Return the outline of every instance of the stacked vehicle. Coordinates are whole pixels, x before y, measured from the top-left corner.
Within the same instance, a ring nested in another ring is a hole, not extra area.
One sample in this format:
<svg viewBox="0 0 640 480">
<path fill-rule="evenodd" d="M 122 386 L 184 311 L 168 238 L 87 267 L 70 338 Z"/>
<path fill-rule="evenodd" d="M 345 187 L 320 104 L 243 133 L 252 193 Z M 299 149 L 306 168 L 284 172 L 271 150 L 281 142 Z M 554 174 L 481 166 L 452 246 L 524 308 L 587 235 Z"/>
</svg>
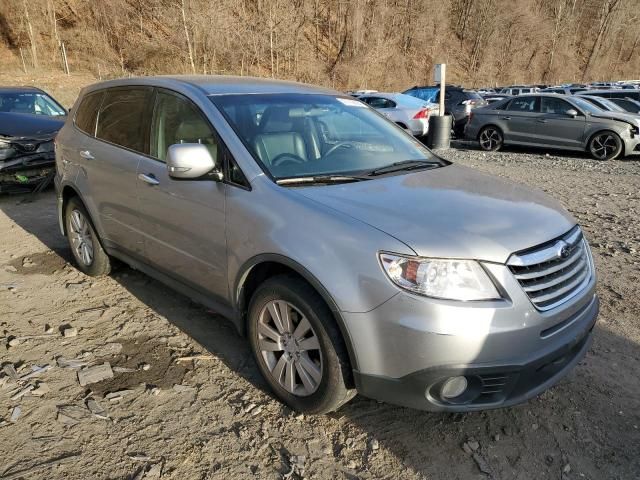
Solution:
<svg viewBox="0 0 640 480">
<path fill-rule="evenodd" d="M 41 189 L 52 181 L 55 168 L 54 139 L 59 129 L 63 126 L 67 113 L 60 104 L 42 90 L 31 87 L 0 87 L 0 193 L 29 191 L 35 188 Z"/>
<path fill-rule="evenodd" d="M 552 94 L 534 94 L 507 99 L 474 111 L 465 129 L 465 135 L 469 138 L 477 140 L 482 150 L 493 151 L 498 150 L 505 145 L 516 145 L 590 152 L 593 157 L 599 160 L 608 160 L 623 156 L 640 153 L 640 121 L 637 116 L 613 111 L 604 111 L 581 97 Z"/>
</svg>

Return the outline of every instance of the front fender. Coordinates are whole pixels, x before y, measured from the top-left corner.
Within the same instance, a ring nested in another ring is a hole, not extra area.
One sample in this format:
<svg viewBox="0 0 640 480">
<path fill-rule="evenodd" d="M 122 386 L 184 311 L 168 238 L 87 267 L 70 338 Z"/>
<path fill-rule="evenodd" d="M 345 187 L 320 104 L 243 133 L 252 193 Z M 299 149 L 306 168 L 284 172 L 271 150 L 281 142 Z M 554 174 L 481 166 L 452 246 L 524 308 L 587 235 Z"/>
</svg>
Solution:
<svg viewBox="0 0 640 480">
<path fill-rule="evenodd" d="M 312 283 L 321 286 L 329 297 L 337 311 L 364 312 L 371 310 L 395 295 L 398 291 L 387 278 L 379 264 L 377 255 L 380 250 L 392 251 L 408 255 L 415 255 L 414 251 L 395 238 L 360 221 L 318 203 L 297 193 L 294 188 L 285 188 L 276 185 L 264 176 L 259 176 L 252 183 L 252 191 L 236 188 L 229 188 L 226 205 L 229 289 L 232 305 L 238 305 L 239 286 L 254 262 L 266 254 L 281 261 L 300 273 Z"/>
</svg>

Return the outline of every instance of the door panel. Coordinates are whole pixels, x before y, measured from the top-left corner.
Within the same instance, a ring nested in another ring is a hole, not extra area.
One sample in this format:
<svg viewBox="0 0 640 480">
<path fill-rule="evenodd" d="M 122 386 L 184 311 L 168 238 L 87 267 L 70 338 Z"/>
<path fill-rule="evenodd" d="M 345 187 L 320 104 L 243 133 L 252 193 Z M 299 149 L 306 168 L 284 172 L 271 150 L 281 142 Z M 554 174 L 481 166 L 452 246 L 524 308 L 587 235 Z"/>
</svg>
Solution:
<svg viewBox="0 0 640 480">
<path fill-rule="evenodd" d="M 145 87 L 119 87 L 106 90 L 95 123 L 95 137 L 88 135 L 79 153 L 82 172 L 86 177 L 90 200 L 99 219 L 104 239 L 133 254 L 141 255 L 143 251 L 140 223 L 136 208 L 136 176 L 138 164 L 147 149 L 148 110 L 151 105 L 152 89 Z"/>
<path fill-rule="evenodd" d="M 543 145 L 551 147 L 570 148 L 582 149 L 586 122 L 585 117 L 581 114 L 575 117 L 566 114 L 567 110 L 573 109 L 577 110 L 574 106 L 562 99 L 550 97 L 542 97 L 541 108 L 542 114 L 537 120 L 536 134 L 539 142 Z"/>
<path fill-rule="evenodd" d="M 522 97 L 515 98 L 508 104 L 506 109 L 500 112 L 498 117 L 503 128 L 505 142 L 532 144 L 537 142 L 536 135 L 536 121 L 541 115 L 539 108 L 539 97 Z"/>
<path fill-rule="evenodd" d="M 204 116 L 190 101 L 179 95 L 159 90 L 156 96 L 156 103 L 151 124 L 150 154 L 155 158 L 144 157 L 139 163 L 137 179 L 138 207 L 144 240 L 146 261 L 159 270 L 190 286 L 213 295 L 219 299 L 228 299 L 228 286 L 226 278 L 227 260 L 225 221 L 226 184 L 208 178 L 192 180 L 177 180 L 169 177 L 165 162 L 168 145 L 180 143 L 202 143 L 206 145 L 215 159 L 222 156 L 217 136 Z"/>
<path fill-rule="evenodd" d="M 142 238 L 140 234 L 140 223 L 136 208 L 136 174 L 141 155 L 100 141 L 93 138 L 87 138 L 80 154 L 80 162 L 83 168 L 79 176 L 85 175 L 86 191 L 98 215 L 104 239 L 131 253 L 139 255 L 143 253 Z"/>
<path fill-rule="evenodd" d="M 144 157 L 140 162 L 138 171 L 140 176 L 137 180 L 138 202 L 145 247 L 145 259 L 157 269 L 189 285 L 214 294 L 218 297 L 226 299 L 228 295 L 226 279 L 225 184 L 211 180 L 176 180 L 169 177 L 165 163 Z M 143 176 L 153 178 L 157 184 L 147 183 Z"/>
</svg>

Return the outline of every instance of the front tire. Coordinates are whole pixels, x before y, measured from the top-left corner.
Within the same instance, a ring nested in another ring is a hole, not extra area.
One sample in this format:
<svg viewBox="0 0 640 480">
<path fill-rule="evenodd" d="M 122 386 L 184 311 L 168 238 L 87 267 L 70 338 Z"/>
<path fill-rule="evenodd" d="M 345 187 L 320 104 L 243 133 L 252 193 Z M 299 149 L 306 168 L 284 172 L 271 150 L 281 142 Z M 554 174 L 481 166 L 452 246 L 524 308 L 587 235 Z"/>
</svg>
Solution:
<svg viewBox="0 0 640 480">
<path fill-rule="evenodd" d="M 500 129 L 494 126 L 487 126 L 481 130 L 478 136 L 478 140 L 480 148 L 485 151 L 496 151 L 500 150 L 503 146 L 504 142 L 504 138 L 502 133 Z"/>
<path fill-rule="evenodd" d="M 258 287 L 251 300 L 248 313 L 248 328 L 249 342 L 260 371 L 277 397 L 295 411 L 308 414 L 324 414 L 335 410 L 355 396 L 355 390 L 348 387 L 351 370 L 344 342 L 330 310 L 315 290 L 301 279 L 288 275 L 280 275 L 270 279 Z"/>
<path fill-rule="evenodd" d="M 65 210 L 65 222 L 67 237 L 77 268 L 87 275 L 92 276 L 99 276 L 108 275 L 111 270 L 111 262 L 109 257 L 104 250 L 85 207 L 78 197 L 73 197 L 67 203 Z"/>
<path fill-rule="evenodd" d="M 591 139 L 589 143 L 589 151 L 594 159 L 603 161 L 615 159 L 622 153 L 623 147 L 622 141 L 616 133 L 609 131 L 603 131 L 595 134 Z"/>
</svg>

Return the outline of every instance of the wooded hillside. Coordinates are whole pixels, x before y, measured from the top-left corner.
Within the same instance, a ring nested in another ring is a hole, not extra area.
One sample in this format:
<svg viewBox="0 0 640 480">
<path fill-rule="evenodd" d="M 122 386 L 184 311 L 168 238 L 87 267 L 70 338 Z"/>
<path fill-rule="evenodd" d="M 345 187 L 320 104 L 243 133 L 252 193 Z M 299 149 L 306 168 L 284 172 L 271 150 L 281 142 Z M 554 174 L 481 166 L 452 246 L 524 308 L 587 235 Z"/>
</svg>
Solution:
<svg viewBox="0 0 640 480">
<path fill-rule="evenodd" d="M 97 78 L 158 73 L 205 73 L 271 76 L 345 88 L 369 88 L 399 90 L 417 83 L 431 82 L 433 63 L 447 62 L 450 81 L 475 86 L 517 83 L 562 82 L 640 78 L 640 0 L 134 0 L 0 0 L 0 56 L 3 69 L 34 71 L 63 69 L 60 45 L 64 44 L 71 72 L 92 72 Z"/>
</svg>

